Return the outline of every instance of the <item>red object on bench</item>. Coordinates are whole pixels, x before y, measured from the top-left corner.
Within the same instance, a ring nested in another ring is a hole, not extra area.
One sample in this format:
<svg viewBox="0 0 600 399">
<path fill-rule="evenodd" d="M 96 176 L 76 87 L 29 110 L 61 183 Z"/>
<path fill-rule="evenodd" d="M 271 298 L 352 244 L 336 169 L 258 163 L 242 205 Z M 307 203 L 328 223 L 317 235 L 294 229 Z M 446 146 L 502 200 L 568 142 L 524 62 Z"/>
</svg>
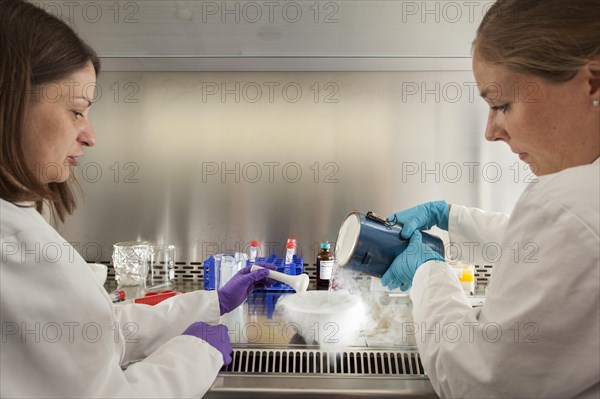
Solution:
<svg viewBox="0 0 600 399">
<path fill-rule="evenodd" d="M 161 302 L 166 299 L 175 296 L 181 293 L 176 291 L 170 290 L 165 290 L 158 292 L 147 292 L 144 297 L 134 299 L 133 302 L 138 303 L 150 305 L 155 305 Z"/>
</svg>

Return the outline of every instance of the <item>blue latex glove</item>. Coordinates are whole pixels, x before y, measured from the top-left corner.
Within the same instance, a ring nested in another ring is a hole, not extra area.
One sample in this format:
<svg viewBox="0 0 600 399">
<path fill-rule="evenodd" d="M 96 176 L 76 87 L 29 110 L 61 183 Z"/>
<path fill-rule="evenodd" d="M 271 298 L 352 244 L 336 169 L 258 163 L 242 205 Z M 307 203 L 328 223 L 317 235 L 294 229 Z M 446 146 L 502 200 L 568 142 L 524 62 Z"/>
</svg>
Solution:
<svg viewBox="0 0 600 399">
<path fill-rule="evenodd" d="M 415 230 L 405 251 L 398 255 L 386 272 L 382 277 L 381 282 L 383 285 L 391 290 L 400 287 L 401 291 L 408 291 L 411 287 L 414 276 L 418 268 L 424 263 L 430 260 L 444 261 L 443 257 L 422 242 L 422 234 L 419 230 Z"/>
<path fill-rule="evenodd" d="M 226 365 L 230 364 L 232 360 L 231 355 L 232 351 L 232 347 L 229 339 L 227 327 L 221 324 L 217 325 L 210 325 L 204 322 L 196 322 L 189 326 L 181 335 L 190 335 L 202 339 L 219 351 L 222 355 L 224 364 Z"/>
<path fill-rule="evenodd" d="M 392 222 L 395 216 L 396 222 L 402 225 L 401 237 L 406 239 L 410 238 L 415 230 L 428 230 L 435 226 L 448 231 L 449 209 L 446 201 L 441 200 L 425 203 L 409 209 L 401 211 L 387 218 Z"/>
<path fill-rule="evenodd" d="M 275 282 L 274 280 L 267 278 L 270 270 L 262 269 L 251 272 L 251 266 L 246 266 L 240 270 L 222 287 L 217 291 L 221 315 L 229 312 L 236 308 L 245 301 L 252 292 L 256 289 L 262 289 L 269 286 Z M 257 262 L 255 264 L 262 267 L 273 270 L 276 268 L 274 264 Z"/>
</svg>

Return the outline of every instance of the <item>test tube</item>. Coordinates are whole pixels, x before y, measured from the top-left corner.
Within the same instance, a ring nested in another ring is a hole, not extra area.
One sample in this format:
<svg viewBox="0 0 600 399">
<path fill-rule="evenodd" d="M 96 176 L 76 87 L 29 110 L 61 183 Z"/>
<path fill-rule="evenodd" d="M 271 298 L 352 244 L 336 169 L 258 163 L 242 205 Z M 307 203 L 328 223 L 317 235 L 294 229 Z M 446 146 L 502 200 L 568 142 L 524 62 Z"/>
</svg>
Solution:
<svg viewBox="0 0 600 399">
<path fill-rule="evenodd" d="M 292 243 L 294 246 L 293 255 L 297 254 L 296 253 L 296 247 L 297 243 L 295 238 L 291 237 L 289 238 L 288 238 L 286 243 L 286 247 L 287 249 L 287 244 Z"/>
<path fill-rule="evenodd" d="M 292 263 L 293 261 L 293 257 L 295 253 L 295 243 L 293 242 L 288 242 L 286 245 L 286 249 L 285 264 L 287 265 Z"/>
<path fill-rule="evenodd" d="M 249 262 L 254 263 L 256 259 L 258 251 L 259 243 L 258 241 L 254 240 L 252 242 L 251 240 L 250 247 Z"/>
<path fill-rule="evenodd" d="M 123 290 L 116 290 L 109 294 L 113 303 L 118 302 L 124 301 L 126 296 L 125 291 Z"/>
</svg>

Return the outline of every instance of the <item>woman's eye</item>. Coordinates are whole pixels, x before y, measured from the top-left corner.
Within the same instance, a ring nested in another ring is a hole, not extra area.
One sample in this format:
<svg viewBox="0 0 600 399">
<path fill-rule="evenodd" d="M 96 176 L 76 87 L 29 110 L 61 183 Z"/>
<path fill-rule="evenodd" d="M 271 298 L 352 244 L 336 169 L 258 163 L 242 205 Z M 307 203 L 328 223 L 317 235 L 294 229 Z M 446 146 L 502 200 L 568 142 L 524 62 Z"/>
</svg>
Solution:
<svg viewBox="0 0 600 399">
<path fill-rule="evenodd" d="M 82 118 L 83 116 L 84 115 L 80 112 L 76 111 L 72 111 L 75 116 L 76 119 Z"/>
<path fill-rule="evenodd" d="M 494 106 L 490 108 L 494 111 L 501 111 L 505 114 L 509 107 L 509 104 L 502 104 L 504 105 Z"/>
</svg>

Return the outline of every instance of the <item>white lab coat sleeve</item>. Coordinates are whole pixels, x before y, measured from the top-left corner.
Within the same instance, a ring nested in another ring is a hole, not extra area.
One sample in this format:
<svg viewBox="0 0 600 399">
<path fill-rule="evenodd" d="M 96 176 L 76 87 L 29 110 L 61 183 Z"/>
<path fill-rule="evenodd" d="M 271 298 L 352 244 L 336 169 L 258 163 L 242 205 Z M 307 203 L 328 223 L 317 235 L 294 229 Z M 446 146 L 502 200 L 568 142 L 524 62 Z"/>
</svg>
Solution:
<svg viewBox="0 0 600 399">
<path fill-rule="evenodd" d="M 106 385 L 107 391 L 97 396 L 100 397 L 151 397 L 171 397 L 175 398 L 190 397 L 202 397 L 210 388 L 223 364 L 222 354 L 203 340 L 195 337 L 186 335 L 173 338 L 164 344 L 142 361 L 132 364 L 123 372 L 126 382 L 121 388 L 127 388 L 122 390 L 117 390 Z"/>
<path fill-rule="evenodd" d="M 449 216 L 449 243 L 446 249 L 446 253 L 449 258 L 469 264 L 482 265 L 495 265 L 501 258 L 500 242 L 505 232 L 509 218 L 508 214 L 485 211 L 477 208 L 468 207 L 452 204 Z"/>
<path fill-rule="evenodd" d="M 219 320 L 220 310 L 216 291 L 196 291 L 172 297 L 154 306 L 138 304 L 114 305 L 115 311 L 125 344 L 125 353 L 121 365 L 126 365 L 144 358 L 154 352 L 158 347 L 171 338 L 179 335 L 191 324 L 198 321 L 202 321 L 212 324 L 218 324 Z"/>
<path fill-rule="evenodd" d="M 480 398 L 538 397 L 557 398 L 573 397 L 598 385 L 600 370 L 600 325 L 598 308 L 600 287 L 600 243 L 597 230 L 589 229 L 590 225 L 554 199 L 526 190 L 515 208 L 502 243 L 503 247 L 518 243 L 520 250 L 516 258 L 513 251 L 505 251 L 494 272 L 494 286 L 490 287 L 483 308 L 472 308 L 466 303 L 460 287 L 446 264 L 429 261 L 416 271 L 411 294 L 414 308 L 414 320 L 421 333 L 416 339 L 424 366 L 437 393 L 442 397 L 461 398 L 469 397 Z M 597 224 L 598 208 L 597 203 L 584 212 Z"/>
<path fill-rule="evenodd" d="M 2 203 L 2 228 L 0 238 L 0 253 L 2 260 L 0 271 L 0 323 L 2 327 L 2 339 L 0 343 L 0 397 L 44 397 L 69 398 L 100 397 L 105 398 L 202 397 L 213 383 L 223 362 L 221 353 L 206 342 L 193 336 L 180 336 L 185 324 L 195 318 L 217 319 L 216 295 L 209 293 L 191 293 L 156 308 L 150 316 L 137 312 L 120 312 L 121 319 L 117 320 L 114 307 L 104 288 L 97 283 L 93 273 L 78 253 L 32 209 L 22 209 Z M 121 366 L 129 341 L 145 341 L 131 354 L 150 353 L 147 357 L 123 370 Z M 126 316 L 135 314 L 139 329 L 135 335 L 129 329 L 123 334 L 121 329 Z M 171 308 L 174 315 L 181 316 L 185 321 L 176 321 L 169 315 L 168 326 L 149 326 L 150 323 L 169 313 Z M 6 235 L 15 230 L 12 226 L 22 226 L 17 234 Z M 150 330 L 161 336 L 152 339 Z"/>
</svg>

